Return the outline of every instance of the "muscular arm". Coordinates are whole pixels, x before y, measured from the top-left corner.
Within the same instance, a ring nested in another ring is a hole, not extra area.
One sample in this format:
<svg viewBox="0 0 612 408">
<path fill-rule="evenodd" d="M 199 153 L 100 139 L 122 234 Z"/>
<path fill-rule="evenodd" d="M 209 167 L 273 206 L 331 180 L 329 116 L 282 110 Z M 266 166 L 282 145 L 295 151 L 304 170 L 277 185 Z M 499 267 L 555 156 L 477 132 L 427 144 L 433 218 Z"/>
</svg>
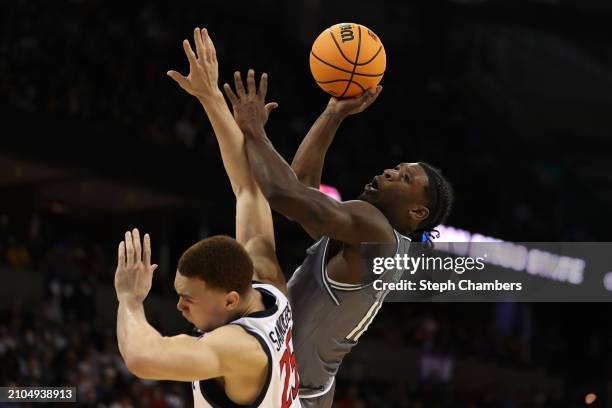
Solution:
<svg viewBox="0 0 612 408">
<path fill-rule="evenodd" d="M 254 265 L 254 280 L 270 283 L 274 285 L 282 291 L 286 293 L 286 282 L 275 253 L 275 239 L 271 209 L 250 171 L 249 165 L 244 146 L 244 136 L 235 121 L 220 91 L 218 97 L 211 101 L 201 102 L 213 127 L 220 148 L 223 164 L 231 183 L 236 200 L 236 213 L 235 226 L 236 240 L 243 245 L 251 257 Z"/>
<path fill-rule="evenodd" d="M 326 109 L 317 119 L 301 143 L 293 159 L 291 166 L 299 180 L 304 184 L 310 187 L 319 188 L 321 180 L 323 166 L 326 154 L 344 117 L 338 113 Z"/>
<path fill-rule="evenodd" d="M 232 325 L 222 327 L 208 334 L 200 340 L 184 335 L 169 337 L 162 337 L 146 320 L 142 303 L 122 301 L 119 305 L 117 320 L 117 335 L 122 356 L 129 370 L 138 377 L 146 379 L 184 381 L 193 381 L 230 376 L 251 370 L 256 373 L 263 372 L 267 363 L 267 357 L 255 339 L 238 326 Z"/>
<path fill-rule="evenodd" d="M 379 87 L 366 91 L 360 96 L 353 98 L 340 100 L 336 98 L 331 98 L 325 110 L 317 119 L 300 145 L 293 159 L 291 166 L 299 180 L 305 185 L 318 189 L 320 185 L 323 165 L 327 151 L 330 146 L 341 123 L 346 117 L 363 111 L 376 100 L 383 87 Z"/>
<path fill-rule="evenodd" d="M 342 242 L 355 245 L 364 242 L 393 242 L 394 236 L 386 218 L 371 204 L 360 201 L 352 201 L 341 203 L 334 200 L 317 190 L 306 186 L 301 183 L 291 168 L 275 150 L 266 135 L 263 127 L 252 127 L 246 126 L 242 129 L 245 134 L 245 143 L 251 169 L 263 193 L 268 200 L 273 209 L 296 221 L 313 234 L 325 235 Z"/>
<path fill-rule="evenodd" d="M 269 205 L 250 173 L 247 157 L 244 148 L 244 137 L 226 103 L 218 86 L 218 65 L 215 48 L 206 30 L 195 29 L 194 36 L 198 59 L 186 39 L 183 44 L 190 66 L 190 73 L 187 78 L 172 70 L 168 73 L 185 90 L 196 97 L 202 105 L 213 128 L 219 146 L 224 167 L 230 181 L 236 200 L 236 240 L 246 248 L 254 262 L 254 279 L 274 284 L 281 290 L 285 291 L 285 282 L 275 254 L 275 242 L 272 217 Z M 267 104 L 266 110 L 268 114 L 277 104 Z"/>
</svg>

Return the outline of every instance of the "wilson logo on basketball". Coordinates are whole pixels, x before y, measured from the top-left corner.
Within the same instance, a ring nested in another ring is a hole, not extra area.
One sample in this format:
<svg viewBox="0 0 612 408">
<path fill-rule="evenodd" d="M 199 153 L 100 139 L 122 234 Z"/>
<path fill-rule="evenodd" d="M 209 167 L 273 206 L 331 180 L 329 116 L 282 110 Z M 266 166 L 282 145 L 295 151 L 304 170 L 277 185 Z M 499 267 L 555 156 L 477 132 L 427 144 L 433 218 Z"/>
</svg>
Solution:
<svg viewBox="0 0 612 408">
<path fill-rule="evenodd" d="M 341 31 L 340 31 L 342 43 L 346 43 L 345 42 L 354 40 L 354 36 L 353 29 L 351 25 L 341 25 L 340 27 Z"/>
</svg>

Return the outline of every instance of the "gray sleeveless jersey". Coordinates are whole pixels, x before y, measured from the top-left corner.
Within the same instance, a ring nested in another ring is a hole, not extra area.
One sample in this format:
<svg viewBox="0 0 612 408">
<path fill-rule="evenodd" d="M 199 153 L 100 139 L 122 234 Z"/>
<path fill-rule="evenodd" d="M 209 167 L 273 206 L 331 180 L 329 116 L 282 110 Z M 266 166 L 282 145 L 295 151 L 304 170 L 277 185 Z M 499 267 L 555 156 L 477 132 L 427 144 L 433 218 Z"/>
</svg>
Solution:
<svg viewBox="0 0 612 408">
<path fill-rule="evenodd" d="M 344 357 L 357 343 L 360 337 L 367 329 L 380 309 L 387 292 L 374 290 L 372 278 L 359 286 L 332 281 L 327 275 L 327 266 L 330 237 L 323 237 L 307 250 L 307 257 L 288 282 L 288 290 L 295 324 L 293 330 L 293 340 L 300 378 L 300 398 L 314 398 L 325 394 L 332 387 L 334 378 Z M 395 254 L 387 248 L 386 254 L 380 256 L 391 256 L 407 254 L 410 246 L 410 239 L 395 231 L 397 243 Z M 387 282 L 399 282 L 403 271 L 389 270 L 375 278 Z"/>
</svg>

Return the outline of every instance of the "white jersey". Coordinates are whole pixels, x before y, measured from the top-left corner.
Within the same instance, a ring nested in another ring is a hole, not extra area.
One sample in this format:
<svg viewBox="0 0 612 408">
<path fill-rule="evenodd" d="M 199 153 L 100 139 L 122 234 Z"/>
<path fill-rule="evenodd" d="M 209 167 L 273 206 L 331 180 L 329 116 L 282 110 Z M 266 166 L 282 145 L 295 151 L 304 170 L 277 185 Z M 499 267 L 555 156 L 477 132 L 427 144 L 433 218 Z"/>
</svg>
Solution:
<svg viewBox="0 0 612 408">
<path fill-rule="evenodd" d="M 267 284 L 253 283 L 253 288 L 261 292 L 265 310 L 254 313 L 228 323 L 239 325 L 258 340 L 268 357 L 268 367 L 266 381 L 258 398 L 248 407 L 282 408 L 297 408 L 301 407 L 298 395 L 299 382 L 296 362 L 292 340 L 292 330 L 293 324 L 291 308 L 285 295 L 274 286 Z M 192 382 L 194 408 L 212 408 L 243 407 L 232 402 L 215 379 Z"/>
</svg>

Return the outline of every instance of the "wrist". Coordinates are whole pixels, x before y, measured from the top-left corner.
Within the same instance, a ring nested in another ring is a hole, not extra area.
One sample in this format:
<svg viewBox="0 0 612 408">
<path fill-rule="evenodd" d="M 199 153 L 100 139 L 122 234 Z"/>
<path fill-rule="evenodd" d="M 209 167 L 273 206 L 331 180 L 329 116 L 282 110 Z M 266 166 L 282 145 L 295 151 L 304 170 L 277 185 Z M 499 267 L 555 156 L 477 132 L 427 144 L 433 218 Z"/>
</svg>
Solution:
<svg viewBox="0 0 612 408">
<path fill-rule="evenodd" d="M 210 94 L 198 95 L 197 98 L 198 100 L 205 108 L 210 105 L 216 103 L 225 103 L 225 101 L 222 93 L 220 89 L 217 88 L 212 92 Z"/>
<path fill-rule="evenodd" d="M 250 124 L 245 126 L 241 129 L 245 135 L 256 138 L 262 138 L 264 134 L 264 128 L 262 124 L 256 125 L 252 125 Z"/>
<path fill-rule="evenodd" d="M 134 308 L 142 306 L 144 299 L 142 299 L 132 294 L 126 294 L 122 295 L 118 295 L 118 299 L 119 303 L 124 305 L 131 309 L 132 308 Z"/>
<path fill-rule="evenodd" d="M 339 121 L 340 122 L 344 120 L 348 115 L 345 113 L 339 111 L 338 109 L 329 106 L 323 111 L 322 116 L 327 117 L 333 120 Z"/>
</svg>

